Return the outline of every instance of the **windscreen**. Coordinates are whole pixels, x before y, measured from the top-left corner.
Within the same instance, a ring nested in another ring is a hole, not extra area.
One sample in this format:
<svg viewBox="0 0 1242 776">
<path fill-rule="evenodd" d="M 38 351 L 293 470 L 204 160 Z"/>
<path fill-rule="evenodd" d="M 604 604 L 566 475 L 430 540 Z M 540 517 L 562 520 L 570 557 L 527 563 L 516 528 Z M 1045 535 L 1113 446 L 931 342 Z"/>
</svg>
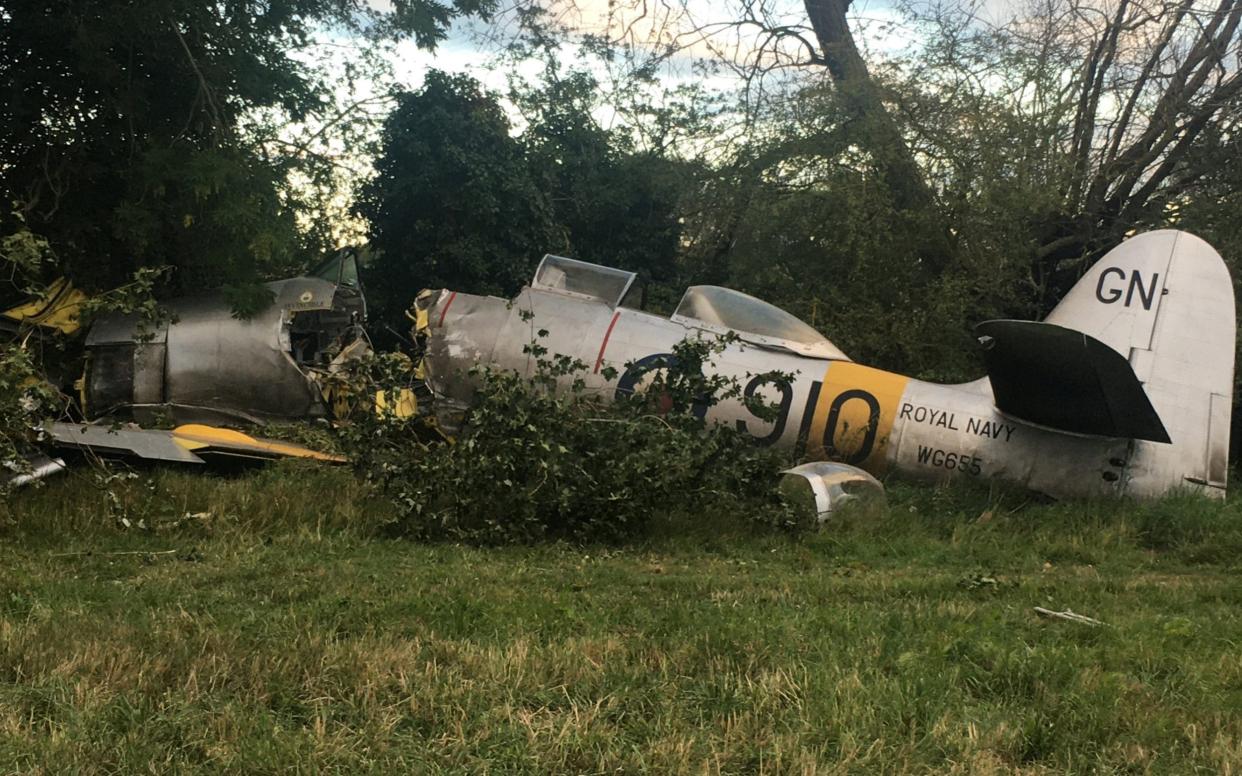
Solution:
<svg viewBox="0 0 1242 776">
<path fill-rule="evenodd" d="M 327 259 L 312 271 L 308 276 L 322 279 L 334 284 L 355 288 L 360 287 L 357 257 L 352 251 L 344 250 Z"/>
<path fill-rule="evenodd" d="M 613 306 L 618 305 L 635 279 L 634 273 L 558 256 L 546 255 L 536 272 L 532 287 L 545 290 L 569 292 L 595 298 Z"/>
<path fill-rule="evenodd" d="M 687 289 L 672 319 L 683 323 L 700 324 L 715 329 L 733 331 L 744 341 L 787 349 L 809 356 L 839 360 L 849 360 L 847 356 L 817 331 L 794 316 L 768 303 L 740 292 L 716 286 L 694 286 Z"/>
</svg>

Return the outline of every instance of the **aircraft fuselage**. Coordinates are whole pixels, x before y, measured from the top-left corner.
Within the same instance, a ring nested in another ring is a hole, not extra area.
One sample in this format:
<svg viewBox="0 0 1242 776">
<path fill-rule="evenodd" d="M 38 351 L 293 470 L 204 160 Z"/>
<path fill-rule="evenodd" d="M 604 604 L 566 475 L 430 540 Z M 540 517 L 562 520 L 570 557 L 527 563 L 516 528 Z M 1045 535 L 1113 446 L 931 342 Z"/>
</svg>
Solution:
<svg viewBox="0 0 1242 776">
<path fill-rule="evenodd" d="M 880 475 L 893 470 L 924 478 L 972 477 L 1002 479 L 1058 497 L 1119 493 L 1147 498 L 1184 488 L 1222 499 L 1227 483 L 1236 332 L 1233 286 L 1228 266 L 1208 243 L 1183 231 L 1159 230 L 1130 237 L 1095 263 L 1044 321 L 986 321 L 976 327 L 989 377 L 959 385 L 936 385 L 854 363 L 814 328 L 761 300 L 727 288 L 691 285 L 669 319 L 630 309 L 634 273 L 546 255 L 531 283 L 513 301 L 443 292 L 421 298 L 430 337 L 425 361 L 432 391 L 449 405 L 466 406 L 474 389 L 467 370 L 481 363 L 531 376 L 538 365 L 526 346 L 537 340 L 550 353 L 574 357 L 587 366 L 586 386 L 606 398 L 641 388 L 651 369 L 667 363 L 677 343 L 688 338 L 736 333 L 708 367 L 778 408 L 775 420 L 758 417 L 738 398 L 701 408 L 707 420 L 732 425 L 764 444 L 788 448 L 804 459 L 841 461 Z"/>
<path fill-rule="evenodd" d="M 735 340 L 712 360 L 711 370 L 736 380 L 747 396 L 757 395 L 777 408 L 775 419 L 760 419 L 739 399 L 725 400 L 704 409 L 707 421 L 728 424 L 755 437 L 760 444 L 792 449 L 798 457 L 810 460 L 831 459 L 855 465 L 879 477 L 894 470 L 922 479 L 991 478 L 1004 480 L 1056 496 L 1092 496 L 1126 491 L 1127 469 L 1136 450 L 1152 443 L 1069 434 L 1008 418 L 994 408 L 988 379 L 959 385 L 937 385 L 843 360 L 815 358 Z M 527 288 L 513 301 L 443 291 L 429 310 L 429 320 L 440 330 L 428 353 L 429 378 L 438 395 L 465 407 L 474 388 L 465 371 L 480 362 L 532 376 L 536 359 L 522 349 L 537 339 L 551 354 L 571 355 L 587 365 L 587 389 L 608 398 L 640 387 L 651 366 L 670 358 L 675 344 L 688 337 L 720 334 L 634 310 Z"/>
</svg>

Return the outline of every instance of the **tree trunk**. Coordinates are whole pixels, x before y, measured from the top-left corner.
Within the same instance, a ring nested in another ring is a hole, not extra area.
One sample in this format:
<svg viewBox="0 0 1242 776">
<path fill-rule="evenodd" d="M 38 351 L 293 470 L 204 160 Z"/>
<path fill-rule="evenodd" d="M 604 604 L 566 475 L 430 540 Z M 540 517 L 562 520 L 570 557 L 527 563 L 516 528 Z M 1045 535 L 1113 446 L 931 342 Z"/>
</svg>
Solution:
<svg viewBox="0 0 1242 776">
<path fill-rule="evenodd" d="M 896 122 L 883 103 L 880 89 L 871 76 L 848 27 L 846 14 L 851 0 L 805 0 L 805 7 L 820 46 L 824 62 L 846 109 L 851 132 L 859 146 L 870 151 L 892 195 L 894 204 L 899 210 L 931 213 L 936 207 L 935 197 Z M 921 258 L 930 276 L 938 275 L 947 267 L 952 254 L 948 233 L 941 229 L 932 228 Z M 940 219 L 932 218 L 929 223 L 937 223 Z"/>
<path fill-rule="evenodd" d="M 805 0 L 805 8 L 818 40 L 825 64 L 851 116 L 868 135 L 865 145 L 877 160 L 895 199 L 895 204 L 902 209 L 920 209 L 933 206 L 934 198 L 926 181 L 896 123 L 882 102 L 880 92 L 858 50 L 848 26 L 846 14 L 851 0 Z"/>
</svg>

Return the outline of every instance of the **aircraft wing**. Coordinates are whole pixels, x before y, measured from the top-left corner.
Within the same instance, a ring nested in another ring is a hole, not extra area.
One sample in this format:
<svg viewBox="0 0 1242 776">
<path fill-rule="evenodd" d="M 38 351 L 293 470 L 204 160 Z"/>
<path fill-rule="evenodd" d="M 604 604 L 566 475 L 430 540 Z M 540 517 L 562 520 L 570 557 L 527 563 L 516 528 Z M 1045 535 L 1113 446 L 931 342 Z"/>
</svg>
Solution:
<svg viewBox="0 0 1242 776">
<path fill-rule="evenodd" d="M 237 431 L 196 424 L 185 425 L 169 430 L 128 428 L 76 423 L 46 422 L 39 427 L 55 447 L 85 450 L 99 454 L 141 458 L 148 460 L 202 465 L 205 457 L 220 456 L 268 459 L 295 457 L 335 463 L 346 462 L 344 457 L 320 452 L 300 445 L 255 437 Z"/>
<path fill-rule="evenodd" d="M 1052 324 L 1026 321 L 997 320 L 980 323 L 975 330 L 984 349 L 984 357 L 997 409 L 1018 419 L 1067 432 L 1168 443 L 1172 441 L 1143 387 L 1126 358 L 1102 342 L 1086 334 Z"/>
</svg>

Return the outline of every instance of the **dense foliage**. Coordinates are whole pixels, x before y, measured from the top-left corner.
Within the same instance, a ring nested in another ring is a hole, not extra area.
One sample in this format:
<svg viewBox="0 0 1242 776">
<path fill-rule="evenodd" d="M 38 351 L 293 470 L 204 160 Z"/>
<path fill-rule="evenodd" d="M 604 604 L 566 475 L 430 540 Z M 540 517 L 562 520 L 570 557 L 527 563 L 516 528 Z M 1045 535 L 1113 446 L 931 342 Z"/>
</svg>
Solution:
<svg viewBox="0 0 1242 776">
<path fill-rule="evenodd" d="M 363 277 L 379 320 L 394 326 L 402 325 L 402 314 L 422 287 L 466 288 L 474 292 L 512 293 L 529 277 L 539 256 L 560 246 L 548 197 L 534 179 L 517 140 L 512 137 L 510 123 L 499 103 L 472 78 L 431 72 L 420 92 L 401 95 L 383 130 L 383 152 L 376 162 L 377 175 L 361 192 L 357 210 L 371 225 L 371 244 L 378 254 Z"/>
<path fill-rule="evenodd" d="M 398 509 L 394 530 L 413 537 L 489 544 L 551 540 L 610 541 L 641 536 L 654 516 L 682 511 L 734 511 L 785 527 L 799 525 L 776 498 L 777 473 L 786 461 L 782 454 L 757 447 L 752 438 L 727 426 L 706 426 L 701 415 L 712 402 L 740 396 L 736 382 L 705 376 L 704 363 L 719 351 L 719 344 L 705 340 L 687 340 L 677 345 L 667 368 L 653 368 L 650 384 L 644 391 L 609 404 L 584 389 L 582 364 L 548 353 L 537 342 L 529 346 L 540 367 L 531 380 L 516 374 L 479 370 L 480 387 L 461 433 L 454 442 L 427 442 L 419 420 L 386 416 L 362 417 L 344 431 L 350 455 L 364 476 L 374 479 Z M 558 383 L 570 383 L 570 390 L 555 390 Z"/>
<path fill-rule="evenodd" d="M 316 182 L 331 174 L 332 163 L 295 141 L 297 125 L 311 124 L 338 132 L 356 112 L 342 111 L 337 97 L 357 74 L 348 67 L 342 73 L 308 57 L 318 37 L 333 29 L 378 41 L 408 34 L 427 47 L 442 39 L 455 15 L 489 11 L 490 0 L 396 0 L 383 10 L 363 0 L 286 0 L 269 3 L 233 2 L 203 3 L 192 0 L 0 2 L 0 166 L 0 225 L 10 230 L 7 205 L 15 202 L 30 229 L 46 238 L 58 259 L 56 270 L 71 273 L 80 285 L 97 289 L 117 285 L 139 266 L 173 265 L 179 290 L 247 284 L 266 274 L 287 272 L 323 246 L 324 229 L 300 229 L 298 218 L 316 212 Z"/>
<path fill-rule="evenodd" d="M 561 74 L 549 68 L 541 84 L 513 88 L 510 95 L 528 125 L 520 138 L 537 184 L 547 195 L 566 255 L 637 272 L 651 295 L 673 291 L 680 272 L 677 262 L 681 232 L 680 205 L 685 192 L 697 169 L 695 163 L 671 157 L 657 149 L 639 150 L 626 131 L 604 129 L 594 115 L 602 99 L 599 82 L 585 70 Z"/>
<path fill-rule="evenodd" d="M 669 288 L 674 280 L 680 230 L 678 211 L 685 162 L 631 150 L 624 134 L 605 131 L 591 114 L 599 97 L 597 83 L 581 71 L 514 94 L 529 125 L 517 135 L 498 97 L 470 77 L 431 71 L 419 91 L 403 94 L 385 123 L 376 176 L 361 190 L 356 211 L 369 222 L 372 247 L 378 252 L 365 277 L 380 325 L 397 328 L 415 295 L 423 288 L 449 288 L 508 296 L 528 282 L 539 259 L 547 252 L 634 270 L 654 287 Z"/>
</svg>

